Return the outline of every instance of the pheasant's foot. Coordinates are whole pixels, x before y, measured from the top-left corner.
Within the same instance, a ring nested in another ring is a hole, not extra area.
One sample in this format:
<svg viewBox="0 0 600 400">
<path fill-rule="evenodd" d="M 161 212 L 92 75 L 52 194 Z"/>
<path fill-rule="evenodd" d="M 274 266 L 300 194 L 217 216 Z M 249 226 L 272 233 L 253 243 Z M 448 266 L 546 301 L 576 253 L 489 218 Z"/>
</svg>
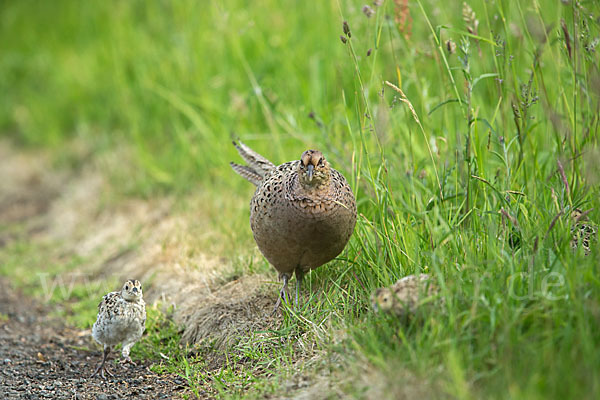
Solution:
<svg viewBox="0 0 600 400">
<path fill-rule="evenodd" d="M 109 371 L 105 362 L 102 362 L 96 369 L 94 373 L 92 374 L 90 378 L 92 378 L 98 375 L 98 372 L 100 372 L 100 375 L 103 380 L 107 379 L 105 374 L 109 375 L 110 377 L 114 377 L 114 374 L 113 374 Z"/>
<path fill-rule="evenodd" d="M 295 307 L 298 308 L 299 302 L 299 298 L 301 290 L 302 283 L 303 281 L 304 271 L 299 267 L 298 267 L 295 272 L 296 278 L 296 292 L 295 303 Z"/>
<path fill-rule="evenodd" d="M 280 294 L 278 299 L 273 310 L 272 314 L 275 314 L 279 308 L 280 304 L 281 306 L 282 299 L 287 303 L 285 304 L 289 304 L 289 302 L 287 294 L 287 288 L 289 277 L 285 273 L 282 277 L 284 283 L 280 291 Z"/>
<path fill-rule="evenodd" d="M 102 361 L 91 376 L 90 378 L 91 378 L 95 377 L 98 373 L 99 371 L 103 380 L 107 380 L 106 379 L 105 373 L 112 377 L 114 377 L 114 376 L 108 369 L 106 363 L 106 361 L 111 350 L 110 346 L 105 346 L 103 353 L 103 357 Z"/>
<path fill-rule="evenodd" d="M 129 357 L 131 356 L 126 356 L 121 360 L 120 365 L 125 368 L 127 364 L 134 366 L 134 367 L 138 365 Z"/>
</svg>

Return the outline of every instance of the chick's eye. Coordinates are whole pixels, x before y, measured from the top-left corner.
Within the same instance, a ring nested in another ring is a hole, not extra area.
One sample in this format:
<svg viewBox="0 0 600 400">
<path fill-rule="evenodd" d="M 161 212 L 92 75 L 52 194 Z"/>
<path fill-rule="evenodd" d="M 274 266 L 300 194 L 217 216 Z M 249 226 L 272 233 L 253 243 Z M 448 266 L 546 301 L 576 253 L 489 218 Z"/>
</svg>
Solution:
<svg viewBox="0 0 600 400">
<path fill-rule="evenodd" d="M 126 285 L 125 288 L 127 290 L 129 290 L 129 286 Z"/>
</svg>

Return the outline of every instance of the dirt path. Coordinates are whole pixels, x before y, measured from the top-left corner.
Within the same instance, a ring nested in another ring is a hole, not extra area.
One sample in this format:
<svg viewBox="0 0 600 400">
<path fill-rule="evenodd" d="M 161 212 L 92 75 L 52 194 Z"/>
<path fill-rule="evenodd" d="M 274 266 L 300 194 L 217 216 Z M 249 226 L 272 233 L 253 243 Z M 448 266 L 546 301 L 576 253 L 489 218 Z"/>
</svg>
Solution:
<svg viewBox="0 0 600 400">
<path fill-rule="evenodd" d="M 91 373 L 101 357 L 100 351 L 90 351 L 92 340 L 88 332 L 66 327 L 60 320 L 47 316 L 50 310 L 11 288 L 5 277 L 0 279 L 0 399 L 120 399 L 124 398 L 147 399 L 164 399 L 179 398 L 185 391 L 185 381 L 178 376 L 164 375 L 158 376 L 148 370 L 148 363 L 140 363 L 136 366 L 124 368 L 118 365 L 111 366 L 116 377 L 107 381 L 97 378 L 90 378 Z"/>
<path fill-rule="evenodd" d="M 171 212 L 172 199 L 122 199 L 112 202 L 104 200 L 113 188 L 98 163 L 115 164 L 112 160 L 89 160 L 76 170 L 52 168 L 51 160 L 42 154 L 21 152 L 8 143 L 0 141 L 0 256 L 14 250 L 2 252 L 17 242 L 29 246 L 17 263 L 5 270 L 9 277 L 3 276 L 0 269 L 0 399 L 77 398 L 85 399 L 134 398 L 179 398 L 187 386 L 180 377 L 151 374 L 147 368 L 151 360 L 135 368 L 119 370 L 118 378 L 105 383 L 88 377 L 101 356 L 89 333 L 66 326 L 62 321 L 47 316 L 53 309 L 41 299 L 35 300 L 16 292 L 10 279 L 13 274 L 43 276 L 51 282 L 59 279 L 67 285 L 82 284 L 102 291 L 88 293 L 95 301 L 108 291 L 117 289 L 113 284 L 132 277 L 144 283 L 144 298 L 149 306 L 156 303 L 174 306 L 173 321 L 183 327 L 183 341 L 192 344 L 208 339 L 217 343 L 231 343 L 250 330 L 263 331 L 278 319 L 270 313 L 277 295 L 274 285 L 264 285 L 273 278 L 260 275 L 240 276 L 226 272 L 231 268 L 226 259 L 206 255 L 198 241 L 198 233 L 207 234 L 201 208 Z M 209 364 L 217 371 L 222 365 L 222 353 L 215 353 Z M 77 301 L 65 290 L 64 302 Z M 66 289 L 63 285 L 54 289 Z"/>
</svg>

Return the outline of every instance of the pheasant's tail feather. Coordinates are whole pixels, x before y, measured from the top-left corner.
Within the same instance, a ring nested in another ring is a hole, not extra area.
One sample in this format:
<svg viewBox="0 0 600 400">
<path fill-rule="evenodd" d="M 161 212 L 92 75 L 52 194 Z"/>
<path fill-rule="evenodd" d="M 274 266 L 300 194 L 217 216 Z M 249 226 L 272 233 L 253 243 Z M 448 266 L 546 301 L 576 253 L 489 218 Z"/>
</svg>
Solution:
<svg viewBox="0 0 600 400">
<path fill-rule="evenodd" d="M 246 161 L 251 169 L 252 169 L 262 177 L 266 175 L 270 171 L 276 168 L 274 164 L 264 157 L 248 147 L 240 141 L 237 142 L 233 141 L 233 143 L 241 157 Z"/>
<path fill-rule="evenodd" d="M 253 169 L 247 166 L 240 165 L 232 162 L 230 164 L 234 171 L 244 178 L 252 183 L 257 186 L 261 184 L 263 177 Z"/>
</svg>

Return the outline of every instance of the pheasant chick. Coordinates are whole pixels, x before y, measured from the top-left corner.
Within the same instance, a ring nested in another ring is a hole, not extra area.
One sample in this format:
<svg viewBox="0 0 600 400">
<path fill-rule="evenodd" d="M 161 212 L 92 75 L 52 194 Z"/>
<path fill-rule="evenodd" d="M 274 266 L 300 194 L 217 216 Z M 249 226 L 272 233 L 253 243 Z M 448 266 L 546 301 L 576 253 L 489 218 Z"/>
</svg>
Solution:
<svg viewBox="0 0 600 400">
<path fill-rule="evenodd" d="M 402 316 L 414 314 L 419 306 L 425 303 L 426 299 L 436 296 L 439 292 L 439 288 L 430 275 L 424 274 L 418 274 L 416 275 L 410 275 L 400 279 L 395 284 L 388 288 L 386 287 L 377 289 L 371 296 L 372 306 L 376 312 L 380 312 L 392 313 L 398 316 Z"/>
<path fill-rule="evenodd" d="M 131 348 L 141 337 L 145 329 L 146 314 L 141 283 L 137 280 L 128 280 L 119 292 L 111 292 L 105 295 L 98 306 L 98 315 L 92 329 L 92 336 L 98 343 L 104 346 L 103 360 L 96 369 L 92 377 L 96 376 L 100 372 L 103 379 L 105 379 L 105 373 L 109 375 L 114 376 L 107 368 L 106 363 L 107 358 L 113 347 L 122 342 L 122 350 L 123 362 L 134 364 L 129 355 Z"/>
<path fill-rule="evenodd" d="M 576 207 L 571 214 L 572 223 L 571 230 L 572 239 L 570 244 L 572 249 L 575 250 L 580 246 L 584 249 L 584 254 L 587 255 L 591 252 L 591 242 L 596 240 L 597 231 L 594 225 L 587 216 L 588 211 L 584 212 Z"/>
</svg>

